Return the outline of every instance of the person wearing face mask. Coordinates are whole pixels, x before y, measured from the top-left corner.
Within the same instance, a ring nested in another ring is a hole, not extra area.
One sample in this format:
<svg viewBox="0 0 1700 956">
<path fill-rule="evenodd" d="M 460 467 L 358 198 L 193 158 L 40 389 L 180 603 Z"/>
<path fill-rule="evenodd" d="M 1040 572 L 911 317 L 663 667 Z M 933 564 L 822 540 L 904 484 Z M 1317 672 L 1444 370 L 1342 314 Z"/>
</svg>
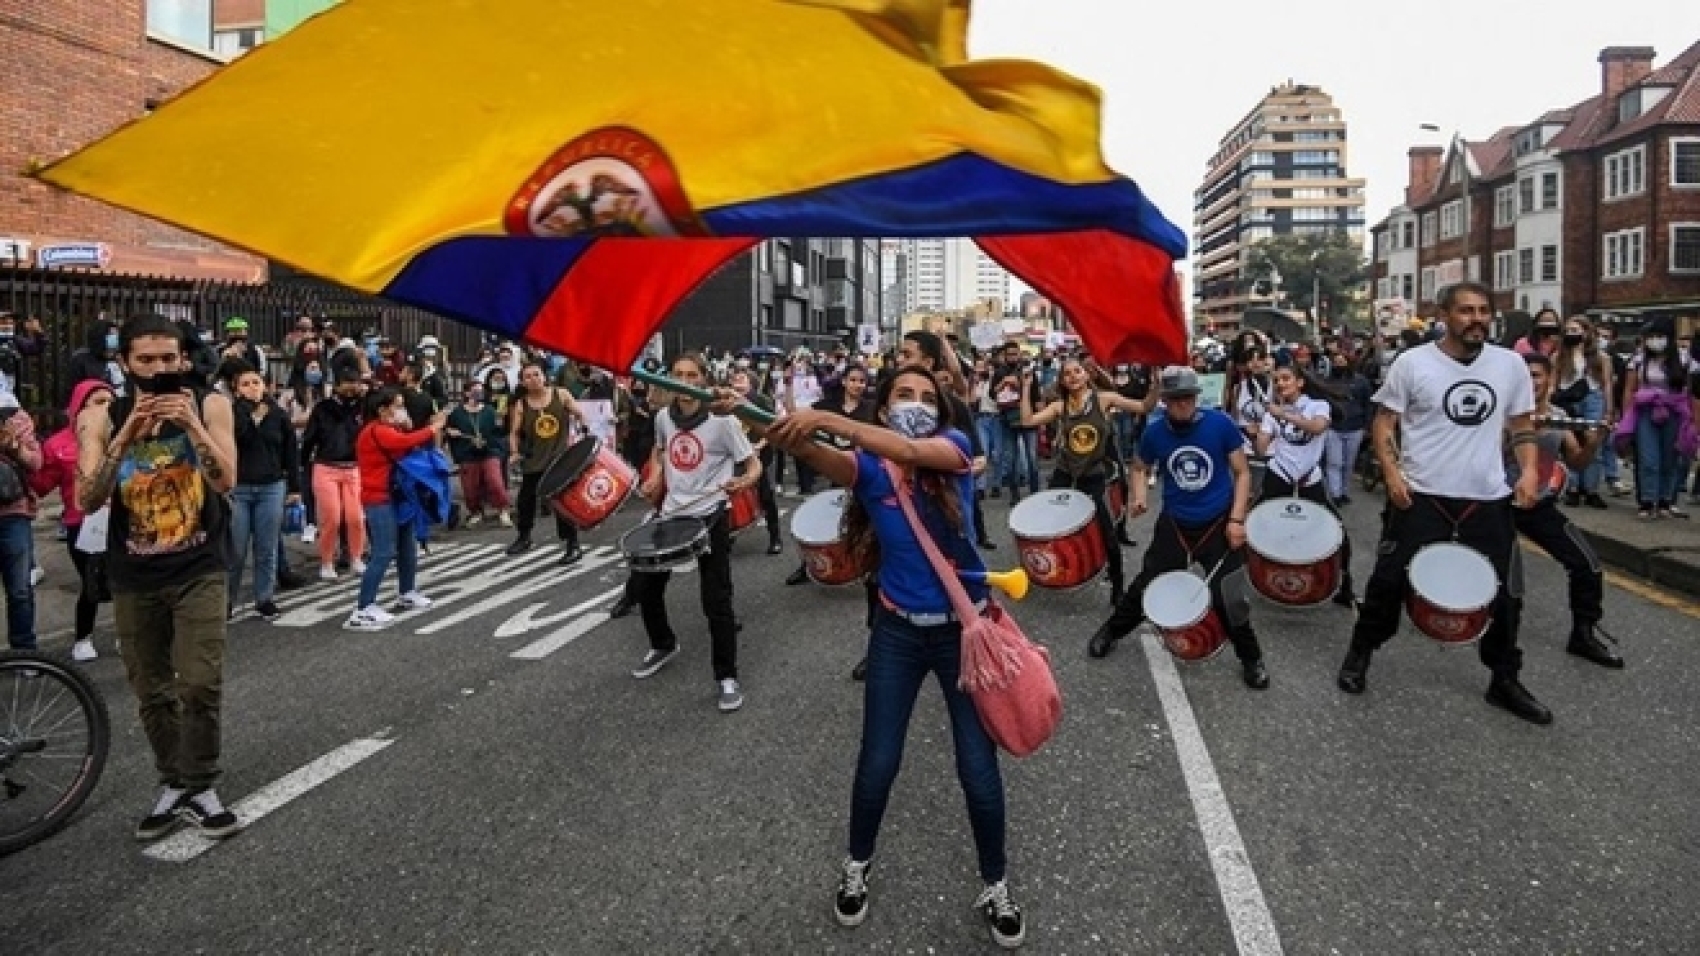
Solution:
<svg viewBox="0 0 1700 956">
<path fill-rule="evenodd" d="M 234 359 L 257 371 L 263 380 L 267 377 L 267 360 L 263 351 L 249 341 L 249 324 L 243 317 L 232 317 L 226 320 L 224 327 L 226 339 L 219 351 L 220 363 Z"/>
<path fill-rule="evenodd" d="M 433 602 L 417 589 L 418 541 L 413 529 L 403 524 L 397 514 L 399 505 L 391 499 L 391 477 L 397 461 L 417 448 L 438 442 L 446 425 L 446 413 L 436 413 L 416 428 L 408 412 L 402 393 L 386 386 L 367 396 L 364 411 L 365 420 L 356 441 L 362 507 L 371 542 L 371 558 L 362 574 L 355 608 L 342 627 L 349 630 L 377 631 L 395 621 L 395 614 L 429 609 Z M 380 585 L 392 562 L 397 566 L 398 597 L 391 612 L 377 602 Z"/>
<path fill-rule="evenodd" d="M 860 926 L 870 906 L 870 873 L 881 825 L 899 769 L 916 699 L 929 674 L 935 677 L 949 713 L 959 781 L 966 799 L 983 888 L 974 903 L 997 945 L 1015 948 L 1025 940 L 1025 920 L 1007 885 L 1006 801 L 997 752 L 969 696 L 961 690 L 961 624 L 896 495 L 911 496 L 923 529 L 946 558 L 966 574 L 963 584 L 971 601 L 982 602 L 987 596 L 972 509 L 975 496 L 972 447 L 949 410 L 947 385 L 913 362 L 902 367 L 880 385 L 874 400 L 880 424 L 860 422 L 824 410 L 803 410 L 767 429 L 766 437 L 853 494 L 844 518 L 845 542 L 862 567 L 877 568 L 878 606 L 870 625 L 861 740 L 852 790 L 847 846 L 834 898 L 834 917 L 842 927 Z M 852 448 L 844 450 L 814 441 L 818 431 L 846 440 Z"/>
<path fill-rule="evenodd" d="M 231 497 L 232 511 L 230 525 L 231 556 L 227 600 L 233 610 L 251 547 L 254 560 L 254 610 L 263 620 L 272 621 L 281 615 L 274 601 L 277 578 L 277 557 L 285 507 L 300 501 L 298 446 L 294 426 L 282 409 L 266 397 L 264 381 L 256 370 L 246 369 L 236 375 L 233 414 L 238 466 L 238 480 Z"/>
<path fill-rule="evenodd" d="M 435 336 L 427 335 L 421 338 L 415 363 L 418 367 L 419 379 L 415 387 L 431 399 L 434 409 L 444 409 L 451 403 L 446 378 L 447 358 L 441 345 Z"/>
<path fill-rule="evenodd" d="M 1340 415 L 1330 420 L 1324 455 L 1324 472 L 1328 495 L 1337 509 L 1350 504 L 1350 480 L 1356 468 L 1366 428 L 1373 413 L 1372 397 L 1374 389 L 1368 378 L 1360 371 L 1359 359 L 1364 353 L 1354 356 L 1339 351 L 1330 357 L 1330 378 L 1333 388 L 1341 396 Z"/>
<path fill-rule="evenodd" d="M 1700 365 L 1677 348 L 1672 320 L 1659 317 L 1643 327 L 1642 347 L 1629 359 L 1625 387 L 1625 407 L 1613 440 L 1625 445 L 1632 439 L 1635 452 L 1638 517 L 1643 520 L 1688 517 L 1676 502 L 1684 478 L 1681 461 L 1694 455 L 1698 444 L 1695 422 L 1700 421 Z"/>
<path fill-rule="evenodd" d="M 871 397 L 868 393 L 868 374 L 865 368 L 855 366 L 847 370 L 833 392 L 811 406 L 814 410 L 830 412 L 852 420 L 872 423 L 875 419 L 875 410 Z M 809 580 L 805 565 L 800 562 L 796 569 L 784 580 L 786 585 L 793 586 L 805 584 Z M 836 435 L 833 443 L 842 450 L 848 450 L 850 446 L 848 440 Z"/>
<path fill-rule="evenodd" d="M 361 558 L 367 541 L 355 442 L 363 424 L 360 382 L 356 371 L 349 368 L 339 371 L 332 397 L 313 406 L 301 438 L 300 458 L 309 475 L 313 493 L 315 523 L 304 530 L 303 543 L 317 543 L 320 561 L 320 579 L 337 580 L 337 550 L 346 537 L 347 554 L 355 574 L 364 573 L 365 565 Z"/>
<path fill-rule="evenodd" d="M 511 557 L 525 553 L 533 547 L 531 533 L 539 513 L 539 485 L 547 469 L 572 445 L 572 422 L 582 431 L 585 426 L 584 415 L 567 389 L 550 385 L 544 367 L 532 361 L 522 368 L 521 389 L 514 397 L 508 416 L 510 466 L 517 463 L 521 472 L 521 484 L 517 495 L 515 521 L 517 537 L 506 553 Z M 558 537 L 565 545 L 558 565 L 566 567 L 582 559 L 578 529 L 557 512 L 554 517 Z"/>
<path fill-rule="evenodd" d="M 1252 493 L 1251 478 L 1243 434 L 1224 412 L 1199 407 L 1199 376 L 1189 368 L 1173 367 L 1163 370 L 1157 391 L 1162 413 L 1151 416 L 1133 459 L 1130 512 L 1135 518 L 1149 512 L 1147 473 L 1158 470 L 1162 487 L 1162 509 L 1155 522 L 1140 571 L 1111 616 L 1090 638 L 1087 651 L 1092 658 L 1103 658 L 1144 620 L 1144 589 L 1161 573 L 1184 570 L 1196 562 L 1209 576 L 1210 604 L 1226 629 L 1242 668 L 1242 679 L 1250 689 L 1267 689 L 1270 681 L 1251 619 L 1250 587 L 1244 569 L 1245 521 Z"/>
<path fill-rule="evenodd" d="M 1514 343 L 1513 348 L 1519 355 L 1538 354 L 1550 357 L 1560 348 L 1563 331 L 1561 322 L 1557 311 L 1546 307 L 1540 311 L 1535 318 L 1533 326 L 1528 334 Z"/>
<path fill-rule="evenodd" d="M 1552 387 L 1551 404 L 1571 418 L 1611 422 L 1616 414 L 1612 399 L 1613 369 L 1610 359 L 1599 349 L 1593 324 L 1583 317 L 1575 316 L 1565 322 L 1559 347 L 1549 355 L 1552 366 Z M 1608 507 L 1600 492 L 1605 465 L 1593 447 L 1594 460 L 1573 471 L 1563 501 L 1570 508 L 1583 504 L 1603 511 Z"/>
<path fill-rule="evenodd" d="M 110 388 L 120 397 L 124 394 L 125 376 L 118 362 L 119 344 L 119 328 L 117 324 L 103 320 L 91 323 L 88 328 L 86 346 L 75 351 L 70 358 L 67 371 L 68 389 L 80 382 L 91 380 L 100 382 Z"/>
<path fill-rule="evenodd" d="M 507 511 L 510 504 L 503 473 L 508 451 L 508 435 L 502 419 L 486 401 L 485 386 L 474 378 L 465 385 L 463 401 L 452 408 L 448 416 L 445 432 L 451 457 L 459 465 L 467 527 L 473 527 L 485 520 L 485 507 L 493 508 L 502 528 L 513 526 Z"/>
<path fill-rule="evenodd" d="M 84 663 L 100 656 L 92 641 L 100 601 L 94 575 L 104 581 L 104 539 L 93 549 L 79 547 L 82 526 L 86 516 L 78 506 L 76 490 L 78 447 L 77 420 L 86 408 L 104 409 L 115 400 L 109 385 L 88 379 L 74 386 L 71 400 L 67 407 L 68 425 L 48 438 L 41 446 L 42 466 L 28 477 L 36 495 L 45 495 L 55 490 L 59 491 L 63 507 L 61 520 L 71 561 L 79 576 L 80 584 L 75 605 L 72 659 Z"/>
</svg>

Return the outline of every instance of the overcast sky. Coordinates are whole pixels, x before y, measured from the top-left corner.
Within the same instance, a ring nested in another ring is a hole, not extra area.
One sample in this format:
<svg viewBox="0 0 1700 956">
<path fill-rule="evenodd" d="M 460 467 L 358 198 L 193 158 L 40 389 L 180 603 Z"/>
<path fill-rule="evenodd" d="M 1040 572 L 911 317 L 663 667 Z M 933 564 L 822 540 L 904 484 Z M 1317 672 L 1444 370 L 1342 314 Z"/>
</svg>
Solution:
<svg viewBox="0 0 1700 956">
<path fill-rule="evenodd" d="M 1349 125 L 1348 173 L 1367 179 L 1367 224 L 1378 222 L 1399 199 L 1406 180 L 1406 151 L 1411 145 L 1445 143 L 1454 129 L 1474 140 L 1586 98 L 1599 89 L 1598 51 L 1613 45 L 1652 46 L 1660 66 L 1700 38 L 1700 0 L 1557 0 L 1437 0 L 1403 5 L 1327 0 L 1175 2 L 1151 5 L 1131 0 L 975 0 L 969 46 L 971 58 L 1008 56 L 1044 61 L 1096 84 L 1105 94 L 1104 145 L 1108 165 L 1136 180 L 1168 217 L 1191 236 L 1191 198 L 1220 139 L 1272 86 L 1288 79 L 1321 87 L 1332 95 Z M 1422 132 L 1425 122 L 1439 126 L 1445 133 Z"/>
</svg>

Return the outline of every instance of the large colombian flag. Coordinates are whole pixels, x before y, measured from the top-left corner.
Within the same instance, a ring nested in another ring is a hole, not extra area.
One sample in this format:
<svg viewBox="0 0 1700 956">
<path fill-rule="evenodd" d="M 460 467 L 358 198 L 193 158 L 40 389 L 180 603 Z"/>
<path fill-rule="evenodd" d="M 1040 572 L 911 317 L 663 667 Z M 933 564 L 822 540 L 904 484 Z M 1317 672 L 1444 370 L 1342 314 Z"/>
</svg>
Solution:
<svg viewBox="0 0 1700 956">
<path fill-rule="evenodd" d="M 1036 62 L 967 60 L 968 0 L 350 0 L 236 62 L 159 110 L 39 173 L 44 180 L 182 226 L 339 281 L 606 366 L 627 367 L 678 301 L 726 261 L 766 237 L 975 237 L 991 256 L 1065 308 L 1091 351 L 1103 360 L 1176 361 L 1184 356 L 1185 328 L 1174 264 L 1186 241 L 1129 180 L 1105 167 L 1099 147 L 1100 99 L 1096 88 Z"/>
</svg>

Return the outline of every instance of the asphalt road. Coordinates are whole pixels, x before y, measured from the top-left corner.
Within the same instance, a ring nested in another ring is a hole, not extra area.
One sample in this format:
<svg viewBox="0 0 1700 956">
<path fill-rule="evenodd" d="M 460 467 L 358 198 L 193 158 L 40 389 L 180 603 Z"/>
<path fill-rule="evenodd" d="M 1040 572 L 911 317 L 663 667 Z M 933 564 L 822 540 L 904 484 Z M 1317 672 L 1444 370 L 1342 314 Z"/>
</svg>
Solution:
<svg viewBox="0 0 1700 956">
<path fill-rule="evenodd" d="M 796 556 L 767 557 L 759 529 L 738 543 L 734 563 L 747 706 L 735 715 L 717 713 L 694 573 L 676 576 L 669 599 L 684 651 L 667 670 L 642 683 L 627 675 L 646 645 L 637 616 L 607 622 L 600 613 L 623 577 L 612 526 L 586 536 L 591 558 L 568 572 L 541 549 L 519 566 L 499 554 L 508 538 L 494 530 L 450 535 L 426 561 L 423 584 L 439 605 L 377 635 L 341 631 L 354 586 L 347 580 L 284 597 L 285 619 L 233 624 L 227 670 L 224 800 L 268 811 L 221 846 L 181 837 L 144 853 L 129 833 L 152 800 L 153 775 L 118 661 L 110 653 L 88 666 L 113 705 L 114 753 L 96 793 L 66 832 L 0 863 L 0 953 L 970 953 L 993 949 L 971 905 L 979 886 L 939 695 L 924 690 L 875 863 L 871 914 L 860 930 L 839 929 L 828 912 L 843 843 L 860 714 L 859 687 L 847 678 L 865 643 L 860 590 L 783 586 Z M 1351 620 L 1346 609 L 1254 609 L 1274 684 L 1262 694 L 1245 689 L 1231 656 L 1177 670 L 1152 641 L 1126 640 L 1108 660 L 1088 660 L 1084 641 L 1107 612 L 1108 589 L 1033 593 L 1017 610 L 1029 634 L 1050 644 L 1068 712 L 1054 743 L 1030 760 L 1006 760 L 1012 885 L 1029 918 L 1028 951 L 1043 953 L 1266 954 L 1685 953 L 1700 932 L 1700 777 L 1693 740 L 1700 739 L 1700 630 L 1691 607 L 1648 591 L 1607 588 L 1608 625 L 1623 641 L 1629 668 L 1611 673 L 1566 655 L 1563 577 L 1540 557 L 1529 562 L 1525 682 L 1558 716 L 1553 727 L 1532 727 L 1483 703 L 1487 676 L 1471 650 L 1445 649 L 1407 630 L 1375 660 L 1368 694 L 1349 698 L 1332 686 Z M 1361 501 L 1348 512 L 1362 576 L 1373 548 L 1374 506 Z M 1001 567 L 1013 561 L 1002 502 L 988 502 Z"/>
</svg>

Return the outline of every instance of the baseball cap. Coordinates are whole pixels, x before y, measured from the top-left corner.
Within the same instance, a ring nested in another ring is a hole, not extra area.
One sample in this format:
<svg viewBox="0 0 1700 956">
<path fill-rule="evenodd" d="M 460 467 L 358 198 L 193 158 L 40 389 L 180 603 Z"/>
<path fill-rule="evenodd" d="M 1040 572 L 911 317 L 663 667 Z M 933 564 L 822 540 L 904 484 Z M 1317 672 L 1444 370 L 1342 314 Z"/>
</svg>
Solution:
<svg viewBox="0 0 1700 956">
<path fill-rule="evenodd" d="M 230 317 L 225 323 L 224 327 L 227 332 L 232 331 L 248 331 L 249 325 L 247 321 L 241 317 Z"/>
<path fill-rule="evenodd" d="M 1160 397 L 1165 398 L 1181 398 L 1198 396 L 1202 391 L 1197 374 L 1190 368 L 1182 366 L 1171 366 L 1163 371 L 1160 382 Z"/>
</svg>

